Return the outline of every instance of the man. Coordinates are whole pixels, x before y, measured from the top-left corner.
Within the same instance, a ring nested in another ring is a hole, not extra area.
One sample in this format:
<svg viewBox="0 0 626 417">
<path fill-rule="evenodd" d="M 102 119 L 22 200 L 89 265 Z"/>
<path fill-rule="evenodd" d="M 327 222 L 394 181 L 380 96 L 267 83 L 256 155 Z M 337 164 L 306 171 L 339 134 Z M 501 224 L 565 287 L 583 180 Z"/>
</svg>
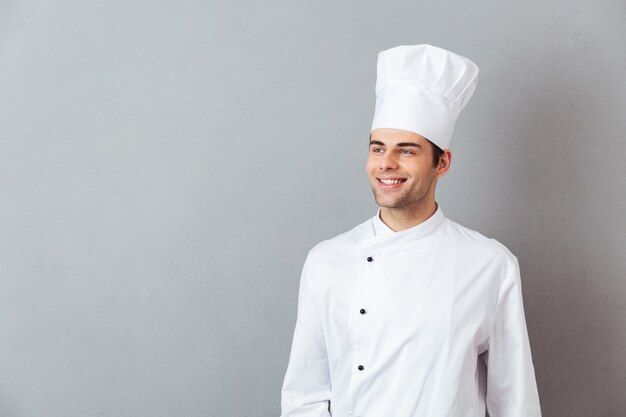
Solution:
<svg viewBox="0 0 626 417">
<path fill-rule="evenodd" d="M 479 68 L 472 62 L 451 52 L 428 45 L 396 47 L 379 53 L 376 91 L 377 97 L 366 171 L 379 209 L 377 215 L 347 232 L 317 245 L 308 254 L 301 276 L 297 319 L 289 363 L 282 390 L 282 417 L 484 417 L 486 409 L 491 417 L 537 417 L 541 415 L 523 308 L 519 269 L 516 257 L 501 244 L 446 218 L 435 200 L 435 183 L 450 169 L 451 153 L 448 147 L 457 117 L 474 92 Z"/>
</svg>

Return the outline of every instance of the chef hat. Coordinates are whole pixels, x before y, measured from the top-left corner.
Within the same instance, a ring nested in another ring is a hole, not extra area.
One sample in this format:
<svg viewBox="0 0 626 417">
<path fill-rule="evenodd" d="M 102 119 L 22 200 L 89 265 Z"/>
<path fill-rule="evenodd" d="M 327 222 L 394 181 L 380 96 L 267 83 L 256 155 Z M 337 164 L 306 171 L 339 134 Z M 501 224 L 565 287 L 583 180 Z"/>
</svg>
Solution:
<svg viewBox="0 0 626 417">
<path fill-rule="evenodd" d="M 379 128 L 393 128 L 406 130 L 419 134 L 434 143 L 442 149 L 448 149 L 456 121 L 461 111 L 468 103 L 476 87 L 479 69 L 472 61 L 449 51 L 426 44 L 409 46 L 400 46 L 380 52 L 378 56 L 376 90 L 376 107 L 372 126 L 372 130 Z"/>
</svg>

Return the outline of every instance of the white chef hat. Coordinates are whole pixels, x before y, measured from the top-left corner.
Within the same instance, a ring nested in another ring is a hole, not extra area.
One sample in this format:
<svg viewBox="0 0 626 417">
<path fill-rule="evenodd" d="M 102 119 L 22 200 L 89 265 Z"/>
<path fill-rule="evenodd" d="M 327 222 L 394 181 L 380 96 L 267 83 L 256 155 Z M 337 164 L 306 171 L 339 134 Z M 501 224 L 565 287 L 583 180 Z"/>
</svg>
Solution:
<svg viewBox="0 0 626 417">
<path fill-rule="evenodd" d="M 461 111 L 468 103 L 476 87 L 479 69 L 472 61 L 449 51 L 426 44 L 409 46 L 400 46 L 380 52 L 378 56 L 376 90 L 376 107 L 371 131 L 378 128 L 393 128 L 406 130 L 419 134 L 434 143 L 442 149 L 448 149 L 456 121 Z"/>
</svg>

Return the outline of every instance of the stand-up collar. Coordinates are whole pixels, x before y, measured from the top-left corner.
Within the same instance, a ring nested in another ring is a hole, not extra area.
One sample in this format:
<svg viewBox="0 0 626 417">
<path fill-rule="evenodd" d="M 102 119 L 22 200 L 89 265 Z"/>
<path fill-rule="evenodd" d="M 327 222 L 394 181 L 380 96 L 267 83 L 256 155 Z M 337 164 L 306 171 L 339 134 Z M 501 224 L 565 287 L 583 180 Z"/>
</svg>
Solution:
<svg viewBox="0 0 626 417">
<path fill-rule="evenodd" d="M 396 232 L 383 223 L 380 217 L 380 213 L 381 209 L 379 208 L 375 216 L 371 218 L 371 236 L 363 242 L 362 249 L 366 251 L 384 250 L 387 248 L 396 247 L 421 238 L 429 234 L 442 224 L 445 218 L 440 206 L 437 204 L 437 209 L 433 215 L 426 220 L 419 224 L 410 228 Z"/>
<path fill-rule="evenodd" d="M 379 236 L 390 235 L 397 233 L 397 232 L 393 230 L 386 225 L 381 219 L 381 209 L 379 208 L 375 217 L 374 215 L 373 222 L 374 232 L 375 236 Z"/>
</svg>

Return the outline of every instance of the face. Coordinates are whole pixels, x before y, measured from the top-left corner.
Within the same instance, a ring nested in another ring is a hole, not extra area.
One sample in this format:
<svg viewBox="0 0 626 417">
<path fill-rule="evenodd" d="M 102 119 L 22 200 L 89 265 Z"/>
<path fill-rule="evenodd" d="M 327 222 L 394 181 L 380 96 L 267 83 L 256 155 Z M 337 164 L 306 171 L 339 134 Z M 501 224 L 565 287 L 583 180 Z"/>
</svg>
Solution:
<svg viewBox="0 0 626 417">
<path fill-rule="evenodd" d="M 434 203 L 434 192 L 437 179 L 444 175 L 448 171 L 451 153 L 446 149 L 438 166 L 433 166 L 432 156 L 433 146 L 427 139 L 415 133 L 398 129 L 381 128 L 372 131 L 368 158 L 366 167 L 371 186 L 376 202 L 379 206 L 391 209 L 416 210 Z"/>
</svg>

